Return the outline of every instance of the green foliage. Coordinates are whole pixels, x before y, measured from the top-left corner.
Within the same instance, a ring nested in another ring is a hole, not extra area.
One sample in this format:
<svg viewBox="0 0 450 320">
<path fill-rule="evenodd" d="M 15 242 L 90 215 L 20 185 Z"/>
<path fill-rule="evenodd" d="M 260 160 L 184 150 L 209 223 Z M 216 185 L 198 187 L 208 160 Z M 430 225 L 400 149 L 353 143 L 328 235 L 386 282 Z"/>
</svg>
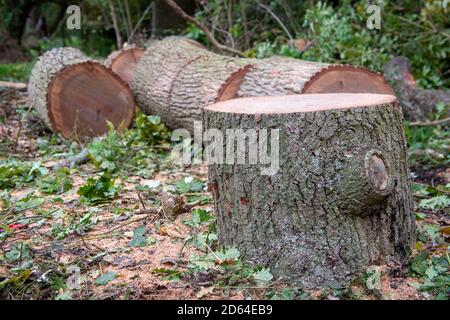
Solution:
<svg viewBox="0 0 450 320">
<path fill-rule="evenodd" d="M 105 285 L 107 284 L 116 278 L 118 274 L 115 272 L 109 272 L 105 273 L 100 276 L 95 280 L 95 284 L 100 286 L 101 285 Z"/>
<path fill-rule="evenodd" d="M 16 63 L 12 64 L 0 64 L 0 81 L 26 82 L 31 71 L 32 65 L 34 64 L 30 63 Z"/>
<path fill-rule="evenodd" d="M 365 12 L 365 1 L 358 1 L 357 5 L 343 4 L 337 8 L 320 1 L 313 7 L 307 9 L 304 19 L 303 27 L 307 28 L 307 39 L 315 39 L 316 44 L 304 52 L 303 57 L 308 60 L 313 60 L 331 63 L 338 62 L 365 66 L 376 70 L 381 71 L 384 63 L 388 60 L 389 56 L 388 51 L 392 51 L 393 40 L 386 35 L 375 30 L 369 30 L 366 26 L 366 21 L 368 16 Z"/>
<path fill-rule="evenodd" d="M 180 271 L 176 270 L 169 269 L 163 268 L 156 268 L 152 270 L 152 273 L 162 276 L 164 280 L 175 281 L 179 281 L 181 278 L 182 274 Z"/>
<path fill-rule="evenodd" d="M 82 202 L 89 204 L 96 204 L 108 201 L 116 196 L 119 188 L 115 185 L 115 181 L 108 173 L 104 173 L 100 178 L 94 178 L 90 177 L 84 185 L 79 188 L 78 193 Z"/>
<path fill-rule="evenodd" d="M 200 181 L 194 178 L 190 177 L 189 177 L 182 180 L 176 182 L 175 185 L 177 193 L 181 194 L 185 194 L 191 192 L 197 192 L 201 191 L 204 187 L 204 184 Z"/>
<path fill-rule="evenodd" d="M 258 266 L 253 266 L 241 259 L 241 255 L 238 249 L 231 247 L 229 248 L 223 248 L 204 255 L 191 255 L 188 266 L 188 271 L 192 273 L 205 272 L 210 272 L 216 274 L 220 278 L 215 282 L 220 286 L 234 286 L 240 283 L 251 282 L 258 286 L 268 286 L 273 277 L 269 270 Z"/>
<path fill-rule="evenodd" d="M 81 234 L 88 230 L 97 223 L 97 219 L 93 217 L 95 210 L 90 210 L 80 217 L 74 216 L 69 216 L 70 219 L 68 223 L 54 223 L 51 230 L 52 235 L 58 240 L 61 240 L 74 233 Z"/>
<path fill-rule="evenodd" d="M 448 255 L 439 257 L 435 256 L 430 256 L 425 253 L 422 253 L 412 258 L 409 265 L 411 272 L 423 278 L 423 283 L 412 283 L 419 291 L 427 291 L 433 293 L 437 299 L 443 300 L 447 300 L 448 296 L 450 280 L 450 276 L 448 273 L 449 263 L 449 259 Z"/>
<path fill-rule="evenodd" d="M 421 200 L 420 205 L 419 203 L 420 208 L 433 210 L 434 211 L 438 209 L 450 208 L 450 197 L 446 195 L 443 195 L 435 197 L 429 199 L 425 199 Z"/>
<path fill-rule="evenodd" d="M 24 185 L 35 181 L 36 177 L 44 175 L 48 173 L 47 169 L 41 166 L 40 162 L 34 162 L 36 163 L 22 161 L 14 159 L 0 161 L 0 189 L 9 189 L 22 187 Z"/>
<path fill-rule="evenodd" d="M 448 166 L 450 163 L 450 154 L 448 151 L 450 148 L 450 132 L 439 126 L 419 127 L 412 127 L 406 126 L 405 129 L 408 146 L 409 159 L 412 167 L 421 167 L 424 169 L 428 169 L 441 166 Z"/>
<path fill-rule="evenodd" d="M 109 129 L 108 133 L 102 138 L 93 140 L 88 146 L 90 157 L 94 165 L 103 170 L 113 173 L 121 169 L 128 168 L 151 166 L 148 162 L 152 160 L 155 154 L 155 150 L 159 152 L 163 151 L 170 146 L 169 142 L 169 132 L 165 125 L 160 121 L 160 117 L 156 116 L 147 116 L 141 113 L 136 118 L 135 127 L 129 130 L 124 129 L 119 131 L 115 130 L 112 124 L 108 123 Z"/>
<path fill-rule="evenodd" d="M 26 260 L 30 260 L 33 256 L 32 250 L 28 242 L 16 242 L 14 243 L 13 243 L 10 249 L 5 253 L 4 257 L 5 261 L 10 263 L 14 263 Z"/>
<path fill-rule="evenodd" d="M 382 1 L 377 3 L 381 8 L 381 30 L 371 30 L 367 28 L 367 20 L 370 15 L 366 10 L 368 3 L 364 0 L 355 1 L 343 0 L 338 6 L 334 6 L 327 1 L 320 1 L 313 3 L 305 3 L 305 15 L 297 15 L 303 24 L 296 37 L 313 42 L 306 51 L 300 52 L 279 39 L 273 40 L 273 35 L 266 35 L 264 40 L 256 41 L 255 50 L 251 50 L 246 54 L 260 58 L 278 54 L 302 59 L 332 63 L 344 63 L 363 66 L 381 72 L 385 63 L 394 56 L 400 55 L 408 57 L 412 62 L 414 75 L 419 85 L 428 88 L 449 86 L 448 59 L 450 52 L 450 39 L 448 31 L 448 14 L 443 8 L 439 1 L 427 1 L 422 5 L 418 5 L 410 1 Z"/>
<path fill-rule="evenodd" d="M 116 171 L 120 163 L 126 159 L 129 155 L 130 150 L 129 149 L 132 141 L 126 139 L 122 132 L 116 131 L 111 123 L 108 123 L 109 129 L 108 133 L 103 138 L 97 139 L 93 139 L 91 143 L 88 145 L 89 155 L 94 165 L 100 169 L 112 172 Z"/>
<path fill-rule="evenodd" d="M 58 194 L 63 193 L 73 188 L 73 179 L 71 178 L 69 169 L 65 168 L 60 168 L 62 169 L 57 170 L 54 174 L 46 176 L 37 181 L 38 186 L 41 192 L 48 194 Z"/>
<path fill-rule="evenodd" d="M 145 225 L 142 225 L 142 226 L 135 228 L 133 232 L 133 238 L 128 244 L 129 247 L 142 247 L 146 246 L 150 244 L 154 244 L 156 240 L 152 238 L 148 238 L 144 236 L 146 229 Z"/>
<path fill-rule="evenodd" d="M 170 138 L 168 130 L 164 123 L 161 122 L 161 118 L 159 116 L 151 115 L 146 115 L 141 113 L 136 117 L 135 126 L 136 126 L 134 134 L 132 135 L 135 140 L 146 144 L 152 146 L 168 146 L 168 142 Z"/>
</svg>

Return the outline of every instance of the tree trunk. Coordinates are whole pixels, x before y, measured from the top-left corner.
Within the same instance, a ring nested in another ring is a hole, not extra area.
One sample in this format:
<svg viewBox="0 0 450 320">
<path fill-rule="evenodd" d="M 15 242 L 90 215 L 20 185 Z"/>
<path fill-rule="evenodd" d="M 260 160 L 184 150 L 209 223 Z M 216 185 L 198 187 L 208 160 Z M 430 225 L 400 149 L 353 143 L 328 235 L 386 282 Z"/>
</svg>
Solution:
<svg viewBox="0 0 450 320">
<path fill-rule="evenodd" d="M 392 85 L 403 108 L 405 118 L 410 121 L 428 121 L 431 115 L 435 115 L 438 111 L 437 104 L 442 103 L 447 106 L 446 112 L 447 116 L 450 116 L 450 94 L 450 90 L 444 89 L 439 89 L 435 90 L 429 89 L 423 89 L 417 86 L 412 73 L 412 66 L 410 60 L 404 57 L 393 57 L 384 67 L 384 73 L 386 78 Z"/>
<path fill-rule="evenodd" d="M 216 128 L 225 138 L 217 144 L 234 151 L 235 142 L 227 141 L 227 129 L 243 129 L 246 135 L 252 129 L 258 132 L 258 142 L 249 142 L 243 154 L 238 154 L 233 165 L 228 159 L 226 165 L 211 157 L 208 164 L 210 187 L 214 200 L 219 241 L 222 245 L 235 246 L 252 261 L 270 267 L 273 274 L 285 281 L 306 287 L 319 287 L 336 284 L 346 285 L 370 265 L 388 262 L 401 263 L 405 261 L 415 238 L 415 226 L 401 110 L 394 96 L 366 94 L 313 94 L 280 97 L 250 98 L 225 101 L 205 108 L 203 112 L 204 129 Z M 270 159 L 274 164 L 278 154 L 279 169 L 268 173 L 263 150 L 275 151 Z M 257 164 L 249 164 L 250 151 L 257 149 L 259 145 Z M 271 129 L 279 129 L 279 140 L 276 135 Z M 262 133 L 264 128 L 268 130 L 266 140 Z M 271 141 L 265 149 L 266 141 Z"/>
<path fill-rule="evenodd" d="M 369 93 L 392 94 L 392 90 L 386 83 L 381 75 L 362 68 L 340 65 L 332 65 L 281 57 L 276 57 L 262 60 L 234 58 L 216 54 L 207 50 L 195 41 L 180 37 L 172 37 L 159 41 L 154 41 L 136 67 L 135 80 L 132 84 L 133 91 L 140 107 L 147 113 L 160 115 L 169 127 L 176 128 L 183 127 L 192 131 L 194 121 L 201 121 L 201 107 L 212 103 L 238 97 L 275 96 L 305 93 Z"/>
<path fill-rule="evenodd" d="M 194 121 L 201 121 L 201 108 L 217 101 L 234 97 L 241 81 L 249 66 L 245 61 L 215 54 L 204 49 L 193 40 L 181 40 L 177 37 L 170 37 L 160 41 L 153 41 L 143 55 L 136 67 L 132 88 L 139 106 L 147 113 L 160 115 L 163 121 L 171 128 L 184 128 L 193 131 Z"/>
<path fill-rule="evenodd" d="M 64 138 L 81 138 L 101 135 L 107 132 L 107 121 L 111 122 L 115 127 L 123 126 L 128 127 L 131 123 L 135 108 L 131 91 L 125 82 L 113 72 L 99 63 L 88 59 L 79 49 L 69 48 L 58 48 L 49 51 L 39 58 L 31 73 L 28 89 L 31 104 L 36 110 L 49 129 L 61 133 Z"/>
<path fill-rule="evenodd" d="M 112 52 L 103 63 L 123 79 L 129 85 L 131 85 L 134 73 L 135 68 L 138 62 L 143 54 L 145 50 L 143 48 L 139 48 L 132 46 L 128 46 L 128 47 Z"/>
<path fill-rule="evenodd" d="M 334 65 L 283 57 L 274 57 L 260 60 L 252 59 L 251 64 L 255 66 L 247 73 L 237 94 L 238 97 L 268 96 L 275 96 L 308 93 L 364 93 L 393 94 L 393 91 L 385 81 L 382 75 L 369 71 L 363 68 L 344 65 Z"/>
</svg>

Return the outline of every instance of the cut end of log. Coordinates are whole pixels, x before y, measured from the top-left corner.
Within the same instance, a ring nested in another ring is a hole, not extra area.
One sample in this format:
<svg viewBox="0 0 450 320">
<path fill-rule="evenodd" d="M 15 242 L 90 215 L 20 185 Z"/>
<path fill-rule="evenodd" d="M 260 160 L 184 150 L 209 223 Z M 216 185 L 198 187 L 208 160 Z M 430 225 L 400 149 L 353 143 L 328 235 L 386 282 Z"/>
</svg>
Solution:
<svg viewBox="0 0 450 320">
<path fill-rule="evenodd" d="M 65 68 L 53 78 L 49 85 L 47 94 L 48 108 L 48 115 L 54 129 L 59 132 L 66 138 L 79 137 L 79 138 L 103 135 L 108 130 L 107 121 L 111 122 L 115 128 L 130 126 L 134 114 L 135 106 L 131 91 L 126 83 L 115 74 L 101 64 L 89 61 L 71 65 Z"/>
<path fill-rule="evenodd" d="M 126 82 L 130 85 L 133 79 L 134 71 L 136 66 L 138 62 L 142 56 L 145 50 L 141 48 L 131 47 L 125 49 L 119 50 L 112 53 L 110 55 L 106 60 L 105 64 L 113 70 L 117 74 Z"/>
<path fill-rule="evenodd" d="M 224 101 L 205 107 L 206 110 L 229 113 L 244 114 L 277 114 L 311 112 L 327 110 L 365 107 L 377 105 L 390 104 L 396 102 L 396 97 L 392 95 L 360 93 L 337 93 L 332 94 L 308 94 L 270 97 L 253 97 L 236 99 Z"/>
<path fill-rule="evenodd" d="M 222 101 L 224 101 L 232 99 L 237 98 L 237 94 L 240 88 L 241 84 L 245 77 L 247 73 L 251 68 L 251 64 L 246 66 L 240 69 L 230 76 L 230 77 L 223 86 L 220 91 L 218 95 L 217 102 Z"/>
<path fill-rule="evenodd" d="M 382 75 L 362 68 L 347 66 L 337 66 L 333 65 L 321 71 L 310 79 L 305 85 L 301 93 L 362 93 L 385 94 L 394 95 L 392 88 L 387 83 Z"/>
</svg>

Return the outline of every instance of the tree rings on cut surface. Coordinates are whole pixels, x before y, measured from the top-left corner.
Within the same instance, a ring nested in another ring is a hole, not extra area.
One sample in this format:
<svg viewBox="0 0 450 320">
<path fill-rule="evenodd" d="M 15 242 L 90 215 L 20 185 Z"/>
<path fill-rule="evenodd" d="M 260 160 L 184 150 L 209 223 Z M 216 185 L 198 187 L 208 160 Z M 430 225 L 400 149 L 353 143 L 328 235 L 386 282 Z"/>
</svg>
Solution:
<svg viewBox="0 0 450 320">
<path fill-rule="evenodd" d="M 125 48 L 112 52 L 105 61 L 105 65 L 113 70 L 117 74 L 130 86 L 133 79 L 135 67 L 143 54 L 145 50 L 143 48 L 139 48 L 132 46 Z"/>
<path fill-rule="evenodd" d="M 123 127 L 129 127 L 132 121 L 135 105 L 131 91 L 126 83 L 116 74 L 101 64 L 91 60 L 78 50 L 73 48 L 58 48 L 46 52 L 38 61 L 32 71 L 28 88 L 30 102 L 48 127 L 53 131 L 61 133 L 64 138 L 82 138 L 102 135 L 108 131 L 107 122 L 111 122 L 116 128 Z"/>
</svg>

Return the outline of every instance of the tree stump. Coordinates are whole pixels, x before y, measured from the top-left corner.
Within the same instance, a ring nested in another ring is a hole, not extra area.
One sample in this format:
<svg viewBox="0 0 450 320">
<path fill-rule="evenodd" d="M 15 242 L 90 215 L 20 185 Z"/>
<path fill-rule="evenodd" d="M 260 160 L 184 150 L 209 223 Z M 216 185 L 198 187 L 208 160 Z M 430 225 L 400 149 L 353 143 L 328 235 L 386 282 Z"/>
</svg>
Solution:
<svg viewBox="0 0 450 320">
<path fill-rule="evenodd" d="M 61 133 L 63 137 L 68 139 L 76 137 L 81 138 L 101 135 L 107 132 L 107 121 L 111 122 L 117 129 L 119 126 L 128 127 L 131 123 L 135 108 L 133 97 L 128 85 L 113 72 L 101 64 L 89 59 L 79 49 L 69 48 L 57 48 L 47 52 L 39 58 L 31 73 L 28 89 L 30 102 L 46 125 L 53 131 Z"/>
<path fill-rule="evenodd" d="M 258 132 L 257 140 L 247 144 L 242 155 L 233 162 L 208 161 L 210 186 L 214 199 L 218 237 L 223 246 L 236 246 L 250 261 L 270 267 L 273 274 L 288 282 L 311 288 L 336 284 L 345 285 L 371 265 L 387 262 L 402 263 L 407 257 L 415 238 L 415 223 L 407 162 L 406 146 L 401 109 L 394 96 L 370 94 L 310 94 L 278 97 L 245 98 L 225 101 L 204 108 L 203 117 L 204 129 L 218 129 L 212 132 L 222 133 L 224 140 L 212 140 L 235 152 L 235 141 L 226 139 L 237 128 L 247 134 L 253 130 Z M 266 150 L 277 150 L 278 146 L 279 169 L 271 174 L 265 173 L 267 163 L 262 156 Z M 250 146 L 258 149 L 258 161 L 250 163 Z M 267 128 L 267 137 L 260 134 Z M 278 139 L 272 129 L 278 129 Z"/>
<path fill-rule="evenodd" d="M 241 81 L 249 66 L 245 61 L 215 54 L 206 50 L 191 40 L 182 40 L 178 37 L 170 37 L 160 41 L 153 41 L 143 55 L 136 67 L 132 88 L 139 106 L 145 113 L 159 115 L 170 128 L 184 128 L 193 132 L 194 121 L 201 121 L 201 107 L 206 106 L 215 102 L 234 97 Z"/>
<path fill-rule="evenodd" d="M 362 93 L 393 94 L 392 90 L 386 82 L 381 74 L 375 73 L 363 68 L 346 65 L 340 65 L 328 64 L 283 57 L 276 57 L 264 59 L 252 59 L 253 68 L 247 73 L 237 93 L 237 97 L 276 96 L 307 93 Z"/>
<path fill-rule="evenodd" d="M 127 84 L 131 86 L 133 78 L 136 65 L 145 51 L 143 48 L 138 48 L 134 46 L 131 46 L 112 52 L 103 63 L 121 77 Z"/>
</svg>

